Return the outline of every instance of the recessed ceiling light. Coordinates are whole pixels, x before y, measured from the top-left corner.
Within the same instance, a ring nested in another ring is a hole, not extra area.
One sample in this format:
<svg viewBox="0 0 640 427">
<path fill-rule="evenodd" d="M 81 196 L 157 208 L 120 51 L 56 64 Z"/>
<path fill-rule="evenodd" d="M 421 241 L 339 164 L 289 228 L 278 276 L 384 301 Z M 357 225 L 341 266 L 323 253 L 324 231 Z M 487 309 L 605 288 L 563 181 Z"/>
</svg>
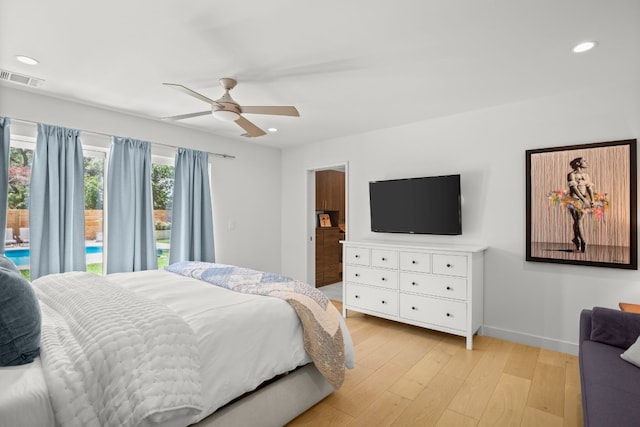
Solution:
<svg viewBox="0 0 640 427">
<path fill-rule="evenodd" d="M 19 61 L 25 64 L 32 65 L 36 65 L 40 62 L 39 61 L 31 57 L 21 55 L 17 55 L 16 58 Z"/>
<path fill-rule="evenodd" d="M 576 53 L 582 53 L 590 50 L 595 47 L 597 43 L 594 41 L 587 41 L 578 44 L 573 48 L 573 52 Z"/>
<path fill-rule="evenodd" d="M 266 129 L 270 132 L 276 132 L 279 130 L 276 128 L 271 127 L 271 128 Z"/>
</svg>

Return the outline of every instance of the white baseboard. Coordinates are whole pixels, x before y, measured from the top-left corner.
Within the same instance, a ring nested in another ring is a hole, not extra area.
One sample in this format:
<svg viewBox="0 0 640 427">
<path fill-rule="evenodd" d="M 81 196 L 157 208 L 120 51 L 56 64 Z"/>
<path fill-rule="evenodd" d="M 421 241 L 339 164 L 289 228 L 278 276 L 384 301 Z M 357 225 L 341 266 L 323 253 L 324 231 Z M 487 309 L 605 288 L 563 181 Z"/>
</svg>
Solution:
<svg viewBox="0 0 640 427">
<path fill-rule="evenodd" d="M 549 338 L 499 328 L 483 325 L 481 329 L 481 334 L 492 337 L 522 344 L 570 354 L 574 355 L 578 355 L 578 344 Z"/>
</svg>

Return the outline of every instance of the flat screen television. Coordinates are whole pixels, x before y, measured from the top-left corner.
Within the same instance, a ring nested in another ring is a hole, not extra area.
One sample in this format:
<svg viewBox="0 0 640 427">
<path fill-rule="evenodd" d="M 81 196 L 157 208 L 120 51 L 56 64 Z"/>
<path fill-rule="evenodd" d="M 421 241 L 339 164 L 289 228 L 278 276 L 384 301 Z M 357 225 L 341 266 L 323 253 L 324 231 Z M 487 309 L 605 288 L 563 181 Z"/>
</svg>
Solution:
<svg viewBox="0 0 640 427">
<path fill-rule="evenodd" d="M 461 196 L 460 175 L 441 176 L 375 181 L 369 183 L 371 226 L 372 232 L 423 234 L 446 235 L 462 235 L 461 218 Z"/>
</svg>

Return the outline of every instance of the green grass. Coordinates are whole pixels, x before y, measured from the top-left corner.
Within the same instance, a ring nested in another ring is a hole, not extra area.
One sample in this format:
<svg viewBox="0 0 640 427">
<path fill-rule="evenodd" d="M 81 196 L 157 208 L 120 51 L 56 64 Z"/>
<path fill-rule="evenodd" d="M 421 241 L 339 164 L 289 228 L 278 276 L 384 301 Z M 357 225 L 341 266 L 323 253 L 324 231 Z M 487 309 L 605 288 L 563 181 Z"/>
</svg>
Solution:
<svg viewBox="0 0 640 427">
<path fill-rule="evenodd" d="M 165 267 L 169 265 L 169 250 L 162 250 L 161 254 L 158 258 L 158 268 L 160 269 Z"/>
<path fill-rule="evenodd" d="M 92 264 L 87 264 L 86 269 L 86 271 L 92 273 L 100 275 L 104 274 L 103 273 L 103 264 L 101 263 L 96 263 Z"/>
<path fill-rule="evenodd" d="M 87 267 L 86 271 L 92 273 L 100 275 L 104 274 L 103 273 L 103 264 L 101 263 L 96 263 L 92 264 L 88 264 Z M 21 275 L 26 279 L 29 280 L 31 279 L 30 274 L 30 269 L 24 269 L 20 270 Z"/>
</svg>

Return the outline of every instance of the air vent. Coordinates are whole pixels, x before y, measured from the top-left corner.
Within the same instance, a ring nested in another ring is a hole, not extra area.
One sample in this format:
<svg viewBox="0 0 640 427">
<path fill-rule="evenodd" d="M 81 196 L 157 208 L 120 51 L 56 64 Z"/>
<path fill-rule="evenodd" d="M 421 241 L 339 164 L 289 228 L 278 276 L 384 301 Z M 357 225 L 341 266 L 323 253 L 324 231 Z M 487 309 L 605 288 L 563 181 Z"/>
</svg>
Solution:
<svg viewBox="0 0 640 427">
<path fill-rule="evenodd" d="M 5 70 L 0 70 L 0 80 L 3 80 L 12 82 L 33 87 L 40 87 L 44 84 L 44 80 L 29 76 Z"/>
</svg>

